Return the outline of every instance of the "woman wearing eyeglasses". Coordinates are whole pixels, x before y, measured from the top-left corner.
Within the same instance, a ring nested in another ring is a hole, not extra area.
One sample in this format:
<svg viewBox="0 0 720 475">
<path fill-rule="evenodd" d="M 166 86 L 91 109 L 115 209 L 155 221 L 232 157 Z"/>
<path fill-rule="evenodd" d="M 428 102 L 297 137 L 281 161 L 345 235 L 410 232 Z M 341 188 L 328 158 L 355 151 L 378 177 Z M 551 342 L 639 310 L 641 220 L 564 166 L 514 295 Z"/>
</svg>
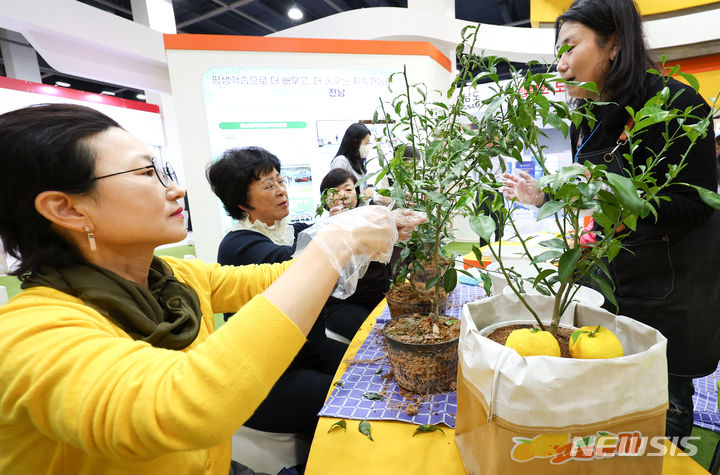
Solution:
<svg viewBox="0 0 720 475">
<path fill-rule="evenodd" d="M 332 226 L 318 236 L 293 263 L 240 267 L 230 267 L 152 256 L 156 246 L 181 240 L 186 234 L 179 200 L 184 196 L 170 169 L 153 160 L 147 148 L 108 117 L 87 107 L 59 104 L 26 108 L 0 115 L 0 236 L 7 251 L 21 262 L 14 273 L 23 279 L 23 291 L 0 308 L 0 474 L 202 473 L 226 474 L 231 471 L 230 436 L 249 418 L 298 352 L 338 277 L 324 249 L 335 249 L 332 258 L 343 264 L 353 254 L 389 254 L 397 227 L 388 213 L 368 207 L 350 220 L 332 223 L 347 231 L 351 238 L 341 242 Z M 213 312 L 237 311 L 237 316 L 214 333 Z"/>
<path fill-rule="evenodd" d="M 691 111 L 695 117 L 685 121 L 683 127 L 709 116 L 710 109 L 704 99 L 692 88 L 672 78 L 663 78 L 647 70 L 656 67 L 647 54 L 640 16 L 632 0 L 576 0 L 556 21 L 557 48 L 567 47 L 557 63 L 557 72 L 568 81 L 595 82 L 598 94 L 576 85 L 568 85 L 568 93 L 577 108 L 590 110 L 598 120 L 590 126 L 587 121 L 572 127 L 571 144 L 574 161 L 606 166 L 609 171 L 627 176 L 627 170 L 634 165 L 638 174 L 654 156 L 663 157 L 652 172 L 660 184 L 670 167 L 678 166 L 686 153 L 684 167 L 675 181 L 715 190 L 715 158 L 711 120 L 706 135 L 692 144 L 684 137 L 665 150 L 666 136 L 673 136 L 679 128 L 679 121 L 651 125 L 635 136 L 632 153 L 623 129 L 633 127 L 627 108 L 639 111 L 664 88 L 673 108 Z M 720 236 L 720 215 L 702 201 L 696 190 L 687 186 L 673 185 L 662 192 L 664 200 L 656 204 L 656 214 L 640 220 L 623 242 L 623 248 L 608 265 L 620 313 L 659 329 L 668 340 L 669 402 L 666 436 L 680 438 L 682 447 L 693 426 L 693 378 L 715 372 L 720 354 L 720 326 L 716 323 L 720 309 L 720 281 L 717 276 L 720 254 L 713 244 Z M 507 198 L 541 206 L 546 198 L 530 175 L 521 172 L 519 176 L 503 175 Z M 629 163 L 622 155 L 631 153 L 634 163 Z"/>
</svg>

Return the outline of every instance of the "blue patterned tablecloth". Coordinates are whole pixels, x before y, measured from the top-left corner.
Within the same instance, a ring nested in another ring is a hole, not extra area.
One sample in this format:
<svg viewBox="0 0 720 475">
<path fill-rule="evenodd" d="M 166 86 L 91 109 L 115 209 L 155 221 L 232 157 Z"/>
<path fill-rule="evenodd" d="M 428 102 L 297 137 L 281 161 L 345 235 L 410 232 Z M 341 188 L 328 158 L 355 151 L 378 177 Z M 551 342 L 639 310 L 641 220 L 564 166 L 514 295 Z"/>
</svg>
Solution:
<svg viewBox="0 0 720 475">
<path fill-rule="evenodd" d="M 405 398 L 401 393 L 394 379 L 388 380 L 382 377 L 391 371 L 386 355 L 382 328 L 390 319 L 389 311 L 386 307 L 382 314 L 377 318 L 376 323 L 355 356 L 355 360 L 372 360 L 380 358 L 377 362 L 353 364 L 349 366 L 332 392 L 318 415 L 323 416 L 362 420 L 395 420 L 409 422 L 416 424 L 435 424 L 442 423 L 454 429 L 457 406 L 456 391 L 438 394 Z M 486 297 L 482 287 L 459 284 L 449 296 L 445 314 L 459 318 L 462 307 L 466 302 L 474 301 Z M 382 393 L 386 398 L 382 400 L 373 400 L 363 397 L 365 393 Z M 416 408 L 417 414 L 413 415 L 407 414 L 415 411 L 411 410 Z"/>
<path fill-rule="evenodd" d="M 718 411 L 718 391 L 717 382 L 720 377 L 720 364 L 715 372 L 705 377 L 694 379 L 695 394 L 693 395 L 694 409 L 694 425 L 720 433 L 720 414 Z"/>
</svg>

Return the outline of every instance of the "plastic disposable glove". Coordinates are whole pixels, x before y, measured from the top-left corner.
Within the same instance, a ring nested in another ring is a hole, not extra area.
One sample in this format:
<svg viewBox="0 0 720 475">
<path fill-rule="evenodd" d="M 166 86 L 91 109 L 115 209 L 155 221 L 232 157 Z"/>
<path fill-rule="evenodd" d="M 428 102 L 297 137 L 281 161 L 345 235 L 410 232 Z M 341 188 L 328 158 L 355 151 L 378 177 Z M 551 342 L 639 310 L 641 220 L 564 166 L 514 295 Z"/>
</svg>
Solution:
<svg viewBox="0 0 720 475">
<path fill-rule="evenodd" d="M 505 197 L 509 200 L 516 199 L 519 203 L 528 205 L 541 206 L 545 200 L 544 194 L 538 188 L 537 181 L 530 175 L 520 169 L 517 176 L 506 173 L 502 174 L 502 179 L 504 187 L 503 192 Z"/>
<path fill-rule="evenodd" d="M 427 215 L 423 212 L 419 212 L 407 209 L 395 209 L 392 213 L 398 232 L 399 237 L 398 238 L 399 241 L 406 241 L 411 237 L 412 233 L 418 225 L 427 221 Z"/>
<path fill-rule="evenodd" d="M 314 225 L 298 234 L 296 254 L 301 252 L 312 239 L 323 250 L 330 263 L 340 276 L 332 295 L 337 298 L 343 299 L 353 294 L 356 288 L 358 279 L 365 274 L 370 261 L 388 262 L 392 255 L 393 246 L 400 237 L 408 239 L 415 227 L 426 219 L 422 214 L 409 210 L 396 210 L 392 212 L 382 206 L 363 206 L 321 219 Z"/>
</svg>

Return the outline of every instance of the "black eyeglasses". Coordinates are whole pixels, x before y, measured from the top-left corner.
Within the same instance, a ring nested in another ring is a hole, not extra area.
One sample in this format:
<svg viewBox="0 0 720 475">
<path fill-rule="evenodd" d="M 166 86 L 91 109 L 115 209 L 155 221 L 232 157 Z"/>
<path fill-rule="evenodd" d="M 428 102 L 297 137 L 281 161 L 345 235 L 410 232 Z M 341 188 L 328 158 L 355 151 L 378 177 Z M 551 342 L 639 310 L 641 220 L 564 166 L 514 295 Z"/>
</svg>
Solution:
<svg viewBox="0 0 720 475">
<path fill-rule="evenodd" d="M 158 180 L 164 187 L 168 187 L 172 181 L 172 183 L 177 183 L 177 177 L 175 172 L 171 165 L 166 162 L 162 162 L 157 158 L 153 156 L 151 165 L 146 166 L 105 175 L 103 176 L 93 178 L 93 180 L 97 180 L 122 174 L 130 173 L 136 171 L 153 169 Z"/>
</svg>

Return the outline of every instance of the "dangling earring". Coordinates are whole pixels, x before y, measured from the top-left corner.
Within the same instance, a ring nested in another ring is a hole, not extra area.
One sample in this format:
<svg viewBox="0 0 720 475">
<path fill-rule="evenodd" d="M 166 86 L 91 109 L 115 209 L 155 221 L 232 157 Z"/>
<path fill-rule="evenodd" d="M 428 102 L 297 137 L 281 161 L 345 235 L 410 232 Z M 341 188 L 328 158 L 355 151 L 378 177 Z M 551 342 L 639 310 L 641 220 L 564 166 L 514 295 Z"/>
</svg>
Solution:
<svg viewBox="0 0 720 475">
<path fill-rule="evenodd" d="M 88 243 L 89 241 L 89 247 L 91 251 L 96 251 L 97 249 L 95 241 L 95 236 L 88 226 L 84 226 L 83 230 L 87 233 Z"/>
</svg>

